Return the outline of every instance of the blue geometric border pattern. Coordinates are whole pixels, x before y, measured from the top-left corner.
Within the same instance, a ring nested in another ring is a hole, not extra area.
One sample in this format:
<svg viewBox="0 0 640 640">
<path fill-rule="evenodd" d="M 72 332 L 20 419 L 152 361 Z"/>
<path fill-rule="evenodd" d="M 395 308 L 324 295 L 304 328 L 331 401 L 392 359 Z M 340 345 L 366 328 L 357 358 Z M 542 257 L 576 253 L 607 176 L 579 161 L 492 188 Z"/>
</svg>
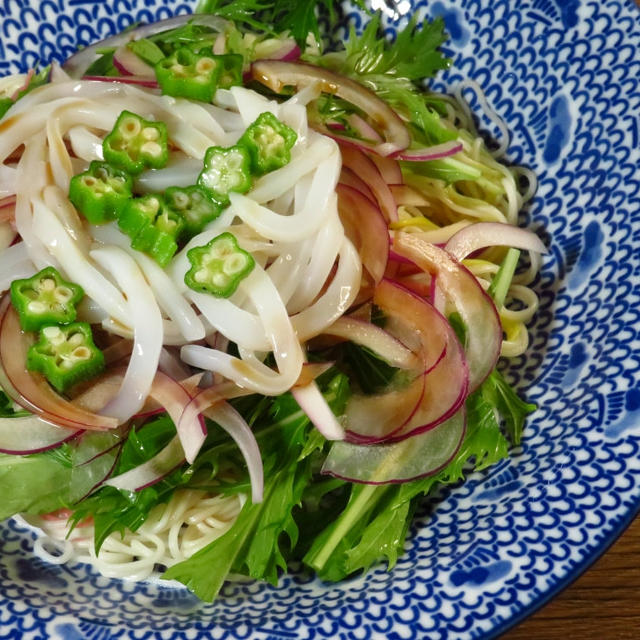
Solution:
<svg viewBox="0 0 640 640">
<path fill-rule="evenodd" d="M 452 40 L 446 45 L 455 64 L 432 87 L 450 92 L 465 83 L 462 93 L 488 138 L 497 133 L 471 80 L 477 82 L 490 106 L 512 132 L 507 161 L 533 168 L 540 182 L 522 220 L 538 231 L 550 248 L 537 287 L 541 302 L 528 354 L 510 366 L 506 374 L 539 408 L 527 425 L 525 441 L 513 457 L 457 486 L 444 489 L 426 501 L 412 529 L 405 554 L 390 574 L 381 567 L 339 585 L 325 585 L 301 571 L 285 577 L 277 588 L 251 582 L 230 582 L 215 605 L 202 605 L 182 588 L 121 582 L 98 577 L 87 566 L 47 566 L 31 553 L 32 535 L 9 521 L 0 530 L 0 637 L 180 640 L 218 639 L 423 638 L 468 640 L 493 637 L 545 601 L 603 551 L 640 507 L 640 177 L 640 19 L 635 5 L 630 1 L 561 0 L 435 0 L 410 3 L 419 16 L 443 16 Z M 0 0 L 0 73 L 15 72 L 55 57 L 62 60 L 76 48 L 140 21 L 148 21 L 193 8 L 194 2 L 128 1 L 49 0 L 42 2 Z M 389 11 L 388 34 L 409 17 Z M 364 18 L 355 12 L 348 17 L 357 28 Z"/>
</svg>

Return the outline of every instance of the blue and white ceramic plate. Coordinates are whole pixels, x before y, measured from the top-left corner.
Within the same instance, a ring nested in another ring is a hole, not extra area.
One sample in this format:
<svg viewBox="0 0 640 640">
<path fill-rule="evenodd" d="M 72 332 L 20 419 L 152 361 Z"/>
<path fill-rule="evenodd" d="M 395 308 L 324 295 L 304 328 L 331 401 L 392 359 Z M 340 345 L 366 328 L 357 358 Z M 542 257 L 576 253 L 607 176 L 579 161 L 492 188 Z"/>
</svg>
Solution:
<svg viewBox="0 0 640 640">
<path fill-rule="evenodd" d="M 210 638 L 301 639 L 324 638 L 457 638 L 492 638 L 544 603 L 590 564 L 628 524 L 640 507 L 640 60 L 640 14 L 631 0 L 440 0 L 412 2 L 372 2 L 395 7 L 405 22 L 409 13 L 443 15 L 452 38 L 448 46 L 454 59 L 453 69 L 438 81 L 438 87 L 452 90 L 466 79 L 476 80 L 512 134 L 508 160 L 533 167 L 541 182 L 526 221 L 547 238 L 551 248 L 537 286 L 542 301 L 529 354 L 510 368 L 513 379 L 539 409 L 528 425 L 524 445 L 507 461 L 433 497 L 414 526 L 404 556 L 391 574 L 381 567 L 336 587 L 291 574 L 276 588 L 251 582 L 229 584 L 215 605 L 202 605 L 186 591 L 153 585 L 124 583 L 98 577 L 84 566 L 46 566 L 31 554 L 32 538 L 12 522 L 2 526 L 0 544 L 0 637 L 81 639 L 148 638 L 167 640 Z M 76 46 L 100 39 L 136 21 L 148 21 L 191 10 L 195 3 L 157 0 L 0 0 L 0 74 L 22 70 L 36 63 L 69 56 Z M 482 104 L 468 95 L 482 124 Z"/>
</svg>

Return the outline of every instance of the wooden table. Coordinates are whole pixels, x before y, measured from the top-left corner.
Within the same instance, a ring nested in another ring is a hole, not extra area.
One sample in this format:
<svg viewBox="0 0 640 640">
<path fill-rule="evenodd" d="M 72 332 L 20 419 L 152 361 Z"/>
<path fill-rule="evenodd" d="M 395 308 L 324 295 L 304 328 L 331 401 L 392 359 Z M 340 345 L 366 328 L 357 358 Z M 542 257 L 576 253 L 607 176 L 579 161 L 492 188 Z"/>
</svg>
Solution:
<svg viewBox="0 0 640 640">
<path fill-rule="evenodd" d="M 612 547 L 580 578 L 535 614 L 502 636 L 500 640 L 640 640 L 640 518 L 639 516 Z"/>
</svg>

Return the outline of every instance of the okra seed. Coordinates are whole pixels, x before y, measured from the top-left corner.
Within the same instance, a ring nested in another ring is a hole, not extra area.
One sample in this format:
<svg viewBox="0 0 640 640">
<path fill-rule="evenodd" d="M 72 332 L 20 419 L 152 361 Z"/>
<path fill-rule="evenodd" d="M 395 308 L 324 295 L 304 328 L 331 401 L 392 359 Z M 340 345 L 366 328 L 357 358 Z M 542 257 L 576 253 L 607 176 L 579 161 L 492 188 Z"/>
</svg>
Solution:
<svg viewBox="0 0 640 640">
<path fill-rule="evenodd" d="M 73 295 L 72 291 L 68 287 L 62 286 L 58 286 L 55 290 L 54 297 L 56 301 L 61 302 L 66 302 L 70 300 Z"/>
<path fill-rule="evenodd" d="M 215 61 L 211 58 L 202 58 L 195 64 L 195 71 L 199 74 L 206 74 L 212 71 L 216 67 Z"/>
<path fill-rule="evenodd" d="M 154 157 L 160 156 L 162 152 L 162 148 L 157 142 L 151 141 L 147 141 L 142 145 L 141 149 L 141 153 Z"/>
<path fill-rule="evenodd" d="M 91 354 L 90 350 L 85 346 L 80 346 L 73 350 L 72 355 L 78 360 L 85 360 L 90 358 Z"/>
<path fill-rule="evenodd" d="M 94 187 L 97 182 L 96 178 L 92 176 L 84 176 L 83 179 L 83 183 L 88 187 Z"/>
<path fill-rule="evenodd" d="M 34 313 L 40 314 L 46 312 L 48 309 L 46 305 L 42 302 L 37 300 L 32 300 L 27 306 L 28 310 Z"/>
<path fill-rule="evenodd" d="M 139 135 L 141 131 L 142 127 L 138 119 L 134 118 L 125 118 L 122 122 L 119 128 L 119 132 L 123 138 L 127 139 L 131 139 Z"/>
<path fill-rule="evenodd" d="M 39 290 L 49 292 L 54 290 L 56 285 L 55 280 L 48 278 L 42 278 L 39 283 Z"/>
<path fill-rule="evenodd" d="M 211 281 L 214 285 L 220 287 L 224 287 L 228 285 L 229 280 L 228 276 L 221 272 L 217 272 L 212 275 Z"/>
<path fill-rule="evenodd" d="M 53 340 L 60 337 L 63 334 L 59 327 L 53 326 L 48 326 L 43 328 L 42 332 L 45 337 L 50 340 Z"/>
<path fill-rule="evenodd" d="M 233 275 L 241 271 L 245 268 L 247 263 L 247 257 L 240 253 L 236 253 L 229 256 L 224 260 L 223 265 L 223 269 L 224 273 L 229 275 Z"/>
<path fill-rule="evenodd" d="M 80 333 L 75 333 L 68 338 L 68 343 L 72 346 L 78 346 L 82 344 L 84 340 L 84 336 Z"/>
<path fill-rule="evenodd" d="M 194 278 L 197 282 L 201 283 L 205 283 L 208 281 L 209 273 L 206 269 L 200 269 L 195 273 Z"/>
<path fill-rule="evenodd" d="M 182 210 L 188 208 L 189 204 L 189 196 L 184 193 L 178 192 L 173 194 L 173 203 L 176 208 Z"/>
<path fill-rule="evenodd" d="M 159 137 L 159 132 L 156 128 L 152 127 L 147 127 L 143 130 L 142 135 L 145 140 L 156 141 Z"/>
</svg>

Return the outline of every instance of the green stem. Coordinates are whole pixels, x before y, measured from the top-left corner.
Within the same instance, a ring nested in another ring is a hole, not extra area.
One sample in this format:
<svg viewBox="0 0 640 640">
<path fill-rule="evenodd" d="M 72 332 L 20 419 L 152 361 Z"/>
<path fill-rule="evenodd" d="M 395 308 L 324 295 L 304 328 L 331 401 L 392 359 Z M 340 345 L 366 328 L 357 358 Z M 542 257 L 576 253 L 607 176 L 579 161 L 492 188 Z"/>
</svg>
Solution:
<svg viewBox="0 0 640 640">
<path fill-rule="evenodd" d="M 376 491 L 382 487 L 376 485 L 363 485 L 363 488 L 352 504 L 347 506 L 345 510 L 335 522 L 334 528 L 330 536 L 309 564 L 318 571 L 325 565 L 329 558 L 344 536 L 361 516 L 366 509 L 371 506 L 369 502 Z M 386 490 L 386 485 L 382 489 Z"/>
<path fill-rule="evenodd" d="M 507 253 L 498 271 L 492 280 L 488 290 L 489 295 L 491 295 L 498 310 L 503 306 L 517 266 L 520 254 L 519 249 L 510 248 Z"/>
</svg>

